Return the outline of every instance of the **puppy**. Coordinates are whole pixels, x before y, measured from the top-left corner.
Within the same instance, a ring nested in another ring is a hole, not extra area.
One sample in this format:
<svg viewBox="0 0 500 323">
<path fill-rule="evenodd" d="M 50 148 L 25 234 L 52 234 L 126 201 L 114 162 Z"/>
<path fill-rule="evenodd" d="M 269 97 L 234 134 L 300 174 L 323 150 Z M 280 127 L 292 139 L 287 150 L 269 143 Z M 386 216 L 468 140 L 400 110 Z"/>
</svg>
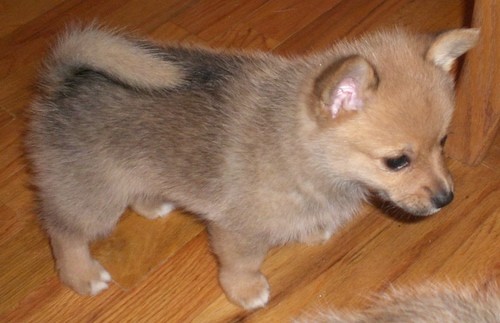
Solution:
<svg viewBox="0 0 500 323">
<path fill-rule="evenodd" d="M 109 234 L 127 206 L 149 218 L 164 216 L 175 207 L 181 207 L 199 215 L 207 224 L 212 246 L 220 264 L 219 281 L 228 298 L 246 309 L 262 308 L 269 300 L 269 285 L 259 269 L 269 248 L 292 241 L 315 243 L 324 241 L 354 216 L 369 193 L 374 192 L 412 214 L 424 216 L 438 211 L 453 200 L 453 183 L 443 161 L 442 151 L 454 104 L 453 80 L 449 73 L 454 61 L 476 43 L 479 31 L 471 29 L 452 30 L 436 36 L 413 34 L 396 29 L 371 34 L 352 42 L 342 42 L 322 53 L 305 57 L 285 58 L 263 53 L 228 53 L 199 48 L 159 45 L 106 31 L 95 27 L 70 30 L 62 37 L 47 61 L 41 76 L 41 93 L 32 105 L 27 144 L 39 197 L 39 215 L 50 237 L 57 268 L 62 281 L 79 293 L 95 295 L 108 287 L 111 276 L 89 253 L 89 242 Z"/>
</svg>

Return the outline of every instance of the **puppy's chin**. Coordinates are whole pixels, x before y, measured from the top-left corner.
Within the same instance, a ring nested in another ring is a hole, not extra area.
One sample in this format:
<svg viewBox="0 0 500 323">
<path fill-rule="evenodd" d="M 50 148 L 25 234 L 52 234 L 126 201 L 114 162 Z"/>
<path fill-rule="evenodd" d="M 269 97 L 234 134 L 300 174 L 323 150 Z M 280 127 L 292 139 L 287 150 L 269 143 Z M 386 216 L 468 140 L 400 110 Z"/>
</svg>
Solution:
<svg viewBox="0 0 500 323">
<path fill-rule="evenodd" d="M 410 215 L 418 217 L 424 217 L 432 215 L 440 211 L 442 208 L 436 208 L 430 205 L 429 206 L 419 205 L 414 205 L 416 204 L 411 205 L 407 203 L 393 199 L 387 192 L 383 191 L 378 191 L 377 194 L 381 199 L 394 205 Z"/>
<path fill-rule="evenodd" d="M 393 202 L 394 203 L 406 212 L 414 216 L 423 217 L 432 215 L 440 211 L 442 209 L 432 208 L 418 208 L 405 206 L 397 203 Z"/>
</svg>

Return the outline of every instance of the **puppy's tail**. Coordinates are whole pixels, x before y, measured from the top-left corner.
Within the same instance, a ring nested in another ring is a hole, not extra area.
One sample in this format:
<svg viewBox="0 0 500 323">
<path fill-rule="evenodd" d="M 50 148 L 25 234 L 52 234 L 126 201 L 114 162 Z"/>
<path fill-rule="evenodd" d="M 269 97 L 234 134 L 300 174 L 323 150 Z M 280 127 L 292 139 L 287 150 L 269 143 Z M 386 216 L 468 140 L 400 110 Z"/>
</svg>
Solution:
<svg viewBox="0 0 500 323">
<path fill-rule="evenodd" d="M 329 311 L 298 320 L 297 322 L 351 323 L 400 322 L 442 322 L 461 323 L 465 322 L 484 323 L 500 323 L 500 297 L 498 285 L 493 281 L 485 286 L 476 285 L 467 287 L 460 286 L 427 284 L 416 288 L 395 289 L 377 298 L 372 306 L 360 312 L 349 312 Z"/>
<path fill-rule="evenodd" d="M 100 72 L 118 81 L 133 87 L 149 90 L 167 88 L 177 85 L 182 82 L 182 70 L 172 62 L 161 57 L 161 51 L 153 46 L 147 45 L 120 35 L 116 33 L 103 30 L 93 25 L 85 28 L 71 28 L 59 40 L 46 64 L 46 68 L 42 76 L 45 85 L 53 88 L 62 85 L 64 81 L 76 71 L 82 69 L 88 69 Z"/>
</svg>

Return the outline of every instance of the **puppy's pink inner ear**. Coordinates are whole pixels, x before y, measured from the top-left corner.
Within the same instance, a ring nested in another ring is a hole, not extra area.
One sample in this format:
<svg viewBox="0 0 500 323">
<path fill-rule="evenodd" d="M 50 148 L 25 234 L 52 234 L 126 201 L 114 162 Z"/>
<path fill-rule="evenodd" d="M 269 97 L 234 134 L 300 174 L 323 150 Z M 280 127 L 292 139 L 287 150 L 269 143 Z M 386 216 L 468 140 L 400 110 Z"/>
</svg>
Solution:
<svg viewBox="0 0 500 323">
<path fill-rule="evenodd" d="M 316 80 L 314 91 L 320 101 L 320 109 L 317 115 L 325 118 L 332 119 L 336 118 L 344 112 L 351 111 L 357 111 L 364 108 L 368 99 L 373 95 L 378 85 L 378 77 L 374 69 L 369 62 L 359 56 L 352 56 L 340 60 L 333 63 L 323 70 Z"/>
<path fill-rule="evenodd" d="M 359 95 L 359 86 L 355 79 L 350 77 L 342 80 L 334 89 L 333 94 L 332 92 L 330 111 L 333 118 L 337 116 L 340 110 L 353 111 L 359 110 L 362 106 L 363 102 Z"/>
</svg>

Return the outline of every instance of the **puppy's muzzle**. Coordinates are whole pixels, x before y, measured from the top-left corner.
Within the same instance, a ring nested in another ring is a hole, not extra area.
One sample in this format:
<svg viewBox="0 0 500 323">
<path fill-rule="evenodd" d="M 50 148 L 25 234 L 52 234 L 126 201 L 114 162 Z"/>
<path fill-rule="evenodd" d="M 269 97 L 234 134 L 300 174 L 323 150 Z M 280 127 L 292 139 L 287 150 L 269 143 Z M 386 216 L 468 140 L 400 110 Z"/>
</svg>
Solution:
<svg viewBox="0 0 500 323">
<path fill-rule="evenodd" d="M 454 193 L 452 191 L 444 190 L 439 192 L 439 193 L 432 197 L 432 202 L 433 206 L 437 209 L 439 209 L 447 205 L 452 201 L 454 197 Z"/>
</svg>

